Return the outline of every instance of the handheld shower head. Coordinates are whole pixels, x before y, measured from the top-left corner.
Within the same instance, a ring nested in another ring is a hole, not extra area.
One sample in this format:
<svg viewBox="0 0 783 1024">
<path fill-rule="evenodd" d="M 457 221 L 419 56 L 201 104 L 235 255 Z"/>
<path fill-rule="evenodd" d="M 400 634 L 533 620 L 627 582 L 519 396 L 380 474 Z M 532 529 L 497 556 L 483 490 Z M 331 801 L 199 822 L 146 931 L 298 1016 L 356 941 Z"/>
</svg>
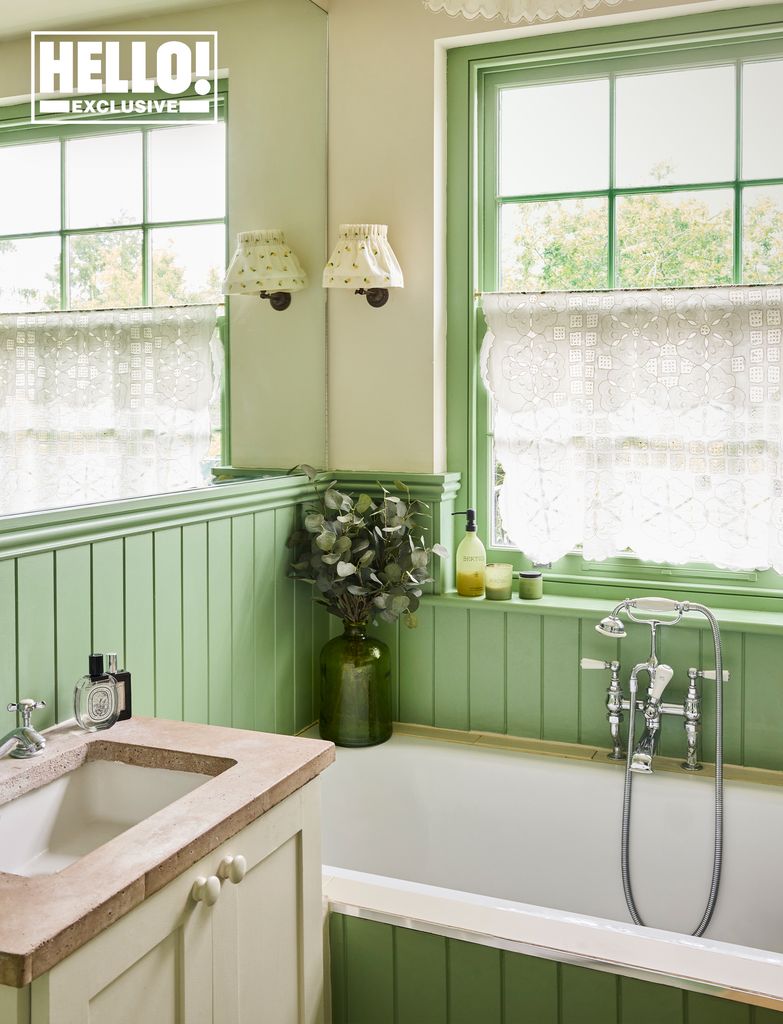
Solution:
<svg viewBox="0 0 783 1024">
<path fill-rule="evenodd" d="M 628 635 L 622 622 L 617 615 L 611 615 L 602 619 L 595 627 L 596 631 L 602 635 L 611 638 L 624 638 Z"/>
</svg>

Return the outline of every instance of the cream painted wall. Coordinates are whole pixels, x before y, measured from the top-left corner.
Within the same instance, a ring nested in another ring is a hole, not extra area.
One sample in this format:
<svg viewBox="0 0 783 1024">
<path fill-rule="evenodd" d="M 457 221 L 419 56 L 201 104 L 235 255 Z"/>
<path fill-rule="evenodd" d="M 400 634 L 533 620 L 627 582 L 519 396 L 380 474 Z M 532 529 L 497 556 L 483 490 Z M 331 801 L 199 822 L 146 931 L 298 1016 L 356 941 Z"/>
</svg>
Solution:
<svg viewBox="0 0 783 1024">
<path fill-rule="evenodd" d="M 684 4 L 679 0 L 635 0 L 609 15 L 588 17 L 532 28 L 498 31 L 498 22 L 467 21 L 427 11 L 420 0 L 330 0 L 329 244 L 333 244 L 339 222 L 382 222 L 390 224 L 390 239 L 405 273 L 405 290 L 393 292 L 388 306 L 377 312 L 349 292 L 333 291 L 329 299 L 329 462 L 334 468 L 429 472 L 445 470 L 445 171 L 443 155 L 445 136 L 445 48 L 484 40 L 672 14 L 744 6 L 739 0 Z"/>
<path fill-rule="evenodd" d="M 308 0 L 246 0 L 246 2 L 112 23 L 113 28 L 160 30 L 218 30 L 219 64 L 229 72 L 229 234 L 232 241 L 237 231 L 266 227 L 282 227 L 308 273 L 313 286 L 295 296 L 290 309 L 277 314 L 262 300 L 238 298 L 231 300 L 231 376 L 233 463 L 241 466 L 286 468 L 303 461 L 322 465 L 325 451 L 325 300 L 319 277 L 326 258 L 326 127 L 327 17 L 321 6 Z M 29 38 L 0 44 L 0 97 L 19 96 L 29 93 Z"/>
</svg>

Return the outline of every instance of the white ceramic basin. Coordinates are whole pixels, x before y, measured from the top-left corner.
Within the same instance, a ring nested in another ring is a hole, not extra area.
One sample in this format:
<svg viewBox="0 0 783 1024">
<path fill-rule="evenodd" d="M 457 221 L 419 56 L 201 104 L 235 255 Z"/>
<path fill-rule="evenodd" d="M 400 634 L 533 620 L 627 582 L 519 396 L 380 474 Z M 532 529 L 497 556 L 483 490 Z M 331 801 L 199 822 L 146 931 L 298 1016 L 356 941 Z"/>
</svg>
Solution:
<svg viewBox="0 0 783 1024">
<path fill-rule="evenodd" d="M 0 806 L 0 871 L 25 876 L 53 874 L 208 781 L 213 776 L 166 769 L 128 765 L 120 762 L 93 760 L 62 776 L 5 804 Z"/>
</svg>

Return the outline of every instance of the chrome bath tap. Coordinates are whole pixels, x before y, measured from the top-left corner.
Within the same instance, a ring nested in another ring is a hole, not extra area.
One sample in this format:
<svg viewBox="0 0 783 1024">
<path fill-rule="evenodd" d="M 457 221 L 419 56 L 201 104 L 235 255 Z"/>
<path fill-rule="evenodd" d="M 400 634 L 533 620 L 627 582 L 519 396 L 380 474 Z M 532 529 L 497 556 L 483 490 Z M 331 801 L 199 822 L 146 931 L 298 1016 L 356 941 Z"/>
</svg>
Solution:
<svg viewBox="0 0 783 1024">
<path fill-rule="evenodd" d="M 25 698 L 16 703 L 9 703 L 6 709 L 10 712 L 20 712 L 22 716 L 22 726 L 12 730 L 0 739 L 0 758 L 10 754 L 12 758 L 24 759 L 36 756 L 42 752 L 46 745 L 46 739 L 31 726 L 31 716 L 33 711 L 46 706 L 46 702 Z"/>
</svg>

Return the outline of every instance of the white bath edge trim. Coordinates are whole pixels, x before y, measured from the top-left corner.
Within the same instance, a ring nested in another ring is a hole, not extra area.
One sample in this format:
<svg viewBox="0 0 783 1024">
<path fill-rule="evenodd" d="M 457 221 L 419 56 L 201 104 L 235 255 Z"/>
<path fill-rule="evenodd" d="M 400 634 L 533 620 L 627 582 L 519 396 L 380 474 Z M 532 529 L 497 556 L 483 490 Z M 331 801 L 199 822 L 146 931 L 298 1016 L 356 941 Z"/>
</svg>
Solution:
<svg viewBox="0 0 783 1024">
<path fill-rule="evenodd" d="M 780 956 L 711 940 L 702 940 L 593 918 L 454 892 L 450 890 L 326 866 L 323 873 L 325 911 L 336 913 L 558 962 L 574 965 L 774 1010 L 783 1010 L 783 987 L 780 980 Z M 620 935 L 635 948 L 640 964 L 595 951 L 563 948 L 567 943 L 530 935 L 515 937 L 510 931 L 549 932 L 565 932 L 584 942 L 585 927 L 593 946 L 608 945 L 599 939 Z M 753 975 L 765 975 L 766 986 L 744 987 L 737 978 L 718 981 L 715 970 L 722 967 L 732 973 L 742 964 L 755 968 Z M 688 973 L 675 974 L 659 962 L 661 947 L 670 955 L 675 952 L 686 971 L 686 960 L 699 961 L 690 963 Z M 494 926 L 479 928 L 478 916 L 487 921 L 488 914 Z M 475 913 L 478 907 L 487 913 Z"/>
</svg>

